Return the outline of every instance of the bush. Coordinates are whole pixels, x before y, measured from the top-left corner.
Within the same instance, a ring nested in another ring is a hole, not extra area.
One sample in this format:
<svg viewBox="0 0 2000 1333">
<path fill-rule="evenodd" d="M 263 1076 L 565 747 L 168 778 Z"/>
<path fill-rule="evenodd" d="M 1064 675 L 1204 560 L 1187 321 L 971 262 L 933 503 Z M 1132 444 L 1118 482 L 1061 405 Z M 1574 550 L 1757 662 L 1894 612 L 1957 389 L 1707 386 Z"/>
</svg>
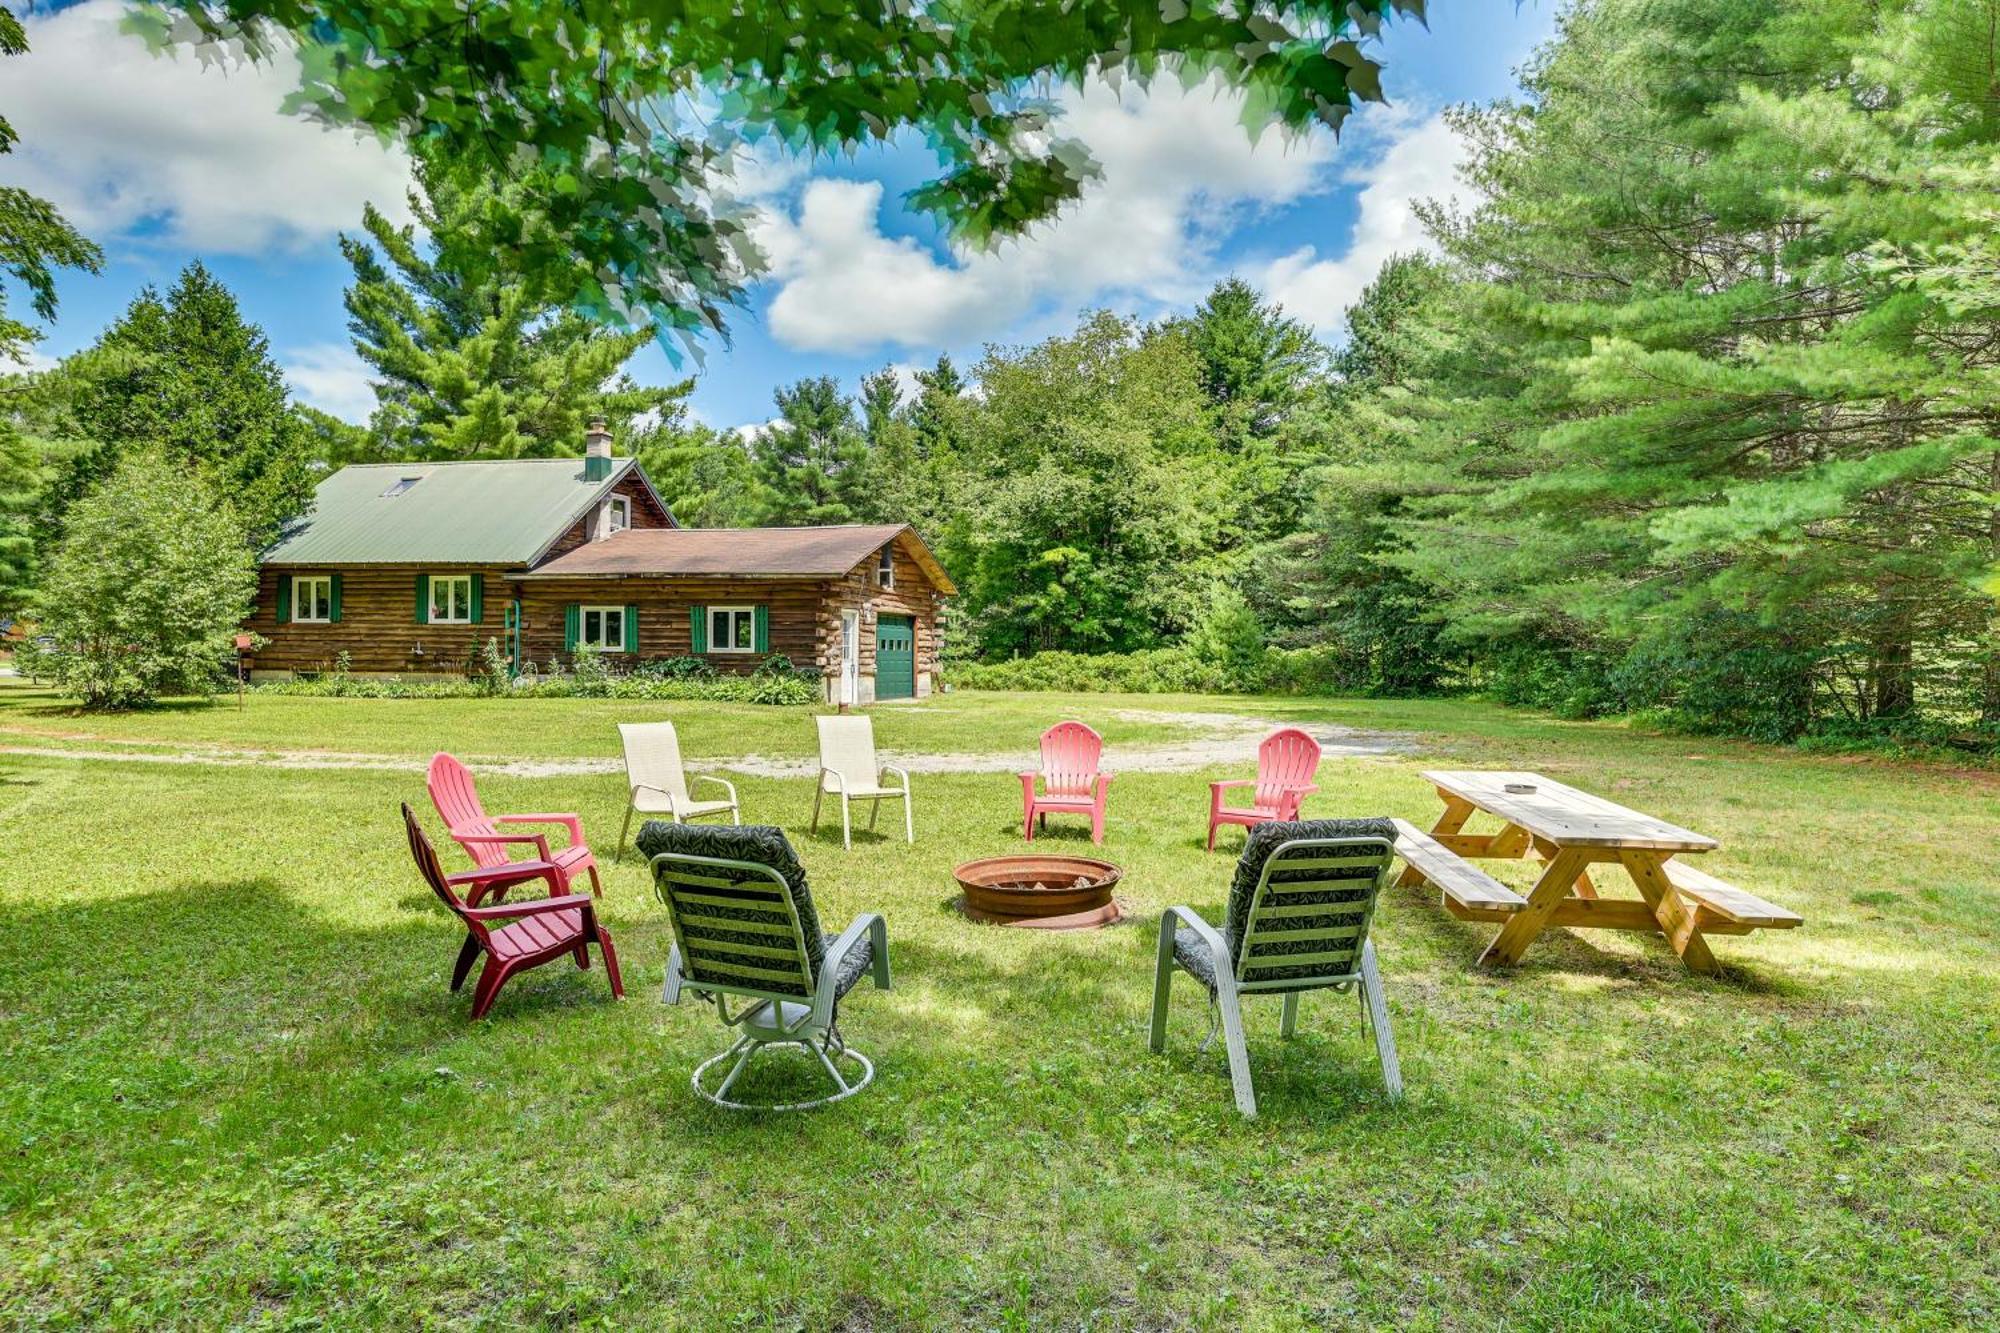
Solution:
<svg viewBox="0 0 2000 1333">
<path fill-rule="evenodd" d="M 694 656 L 649 659 L 638 664 L 634 669 L 634 675 L 657 680 L 707 680 L 717 678 L 720 674 L 712 663 L 703 658 Z"/>
<path fill-rule="evenodd" d="M 48 648 L 34 665 L 62 690 L 93 708 L 130 708 L 167 693 L 211 692 L 221 683 L 223 664 L 234 659 L 233 640 L 252 603 L 257 581 L 255 560 L 232 506 L 196 475 L 151 452 L 136 452 L 124 458 L 106 481 L 73 506 L 37 598 Z"/>
<path fill-rule="evenodd" d="M 643 673 L 613 674 L 599 654 L 579 654 L 576 671 L 566 673 L 556 669 L 536 677 L 524 677 L 510 685 L 503 697 L 528 698 L 602 698 L 648 700 L 695 700 L 799 707 L 820 702 L 820 691 L 814 682 L 797 674 L 674 678 Z M 253 687 L 257 693 L 324 698 L 417 698 L 432 699 L 498 697 L 487 680 L 406 680 L 398 678 L 356 678 L 337 670 L 319 679 L 272 682 Z"/>
</svg>

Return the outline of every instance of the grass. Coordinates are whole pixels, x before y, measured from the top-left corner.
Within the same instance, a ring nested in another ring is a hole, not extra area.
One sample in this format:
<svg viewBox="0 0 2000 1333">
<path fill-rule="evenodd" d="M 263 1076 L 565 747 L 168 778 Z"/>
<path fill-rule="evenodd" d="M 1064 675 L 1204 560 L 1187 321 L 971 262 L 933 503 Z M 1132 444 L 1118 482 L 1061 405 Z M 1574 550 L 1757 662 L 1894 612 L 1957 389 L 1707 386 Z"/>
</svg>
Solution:
<svg viewBox="0 0 2000 1333">
<path fill-rule="evenodd" d="M 614 756 L 613 719 L 673 715 L 692 755 L 807 753 L 805 712 L 704 704 L 253 699 L 250 708 L 192 706 L 120 717 L 73 717 L 26 687 L 1 689 L 0 753 L 0 842 L 8 849 L 0 955 L 0 1306 L 10 1327 L 1311 1328 L 1963 1328 L 2000 1319 L 2000 870 L 2000 790 L 1990 777 L 1558 722 L 1470 703 L 960 695 L 875 713 L 884 744 L 906 751 L 1029 750 L 1040 723 L 1080 715 L 1129 743 L 1182 734 L 1183 719 L 1132 720 L 1113 711 L 1233 711 L 1419 732 L 1420 754 L 1328 762 L 1309 813 L 1435 814 L 1422 766 L 1533 767 L 1720 837 L 1709 867 L 1805 914 L 1804 930 L 1715 940 L 1724 976 L 1694 978 L 1654 938 L 1552 932 L 1509 974 L 1472 965 L 1487 936 L 1408 890 L 1388 894 L 1376 930 L 1410 1096 L 1390 1106 L 1350 999 L 1309 997 L 1296 1040 L 1279 1042 L 1275 1000 L 1249 1012 L 1261 1118 L 1235 1116 L 1219 1051 L 1197 1053 L 1206 1010 L 1182 979 L 1165 1057 L 1144 1045 L 1158 909 L 1183 900 L 1218 916 L 1232 856 L 1201 853 L 1207 772 L 1120 775 L 1105 852 L 1123 865 L 1136 925 L 1057 939 L 964 924 L 947 906 L 953 861 L 1018 846 L 1018 787 L 1004 773 L 918 774 L 919 843 L 807 835 L 808 781 L 738 778 L 748 814 L 784 825 L 801 848 L 830 929 L 867 907 L 887 913 L 898 985 L 851 996 L 843 1027 L 881 1068 L 877 1086 L 841 1106 L 790 1118 L 729 1115 L 694 1100 L 685 1079 L 726 1038 L 708 1010 L 658 1002 L 668 927 L 634 861 L 610 870 L 604 909 L 625 965 L 628 999 L 610 1003 L 601 971 L 548 967 L 514 983 L 483 1024 L 443 988 L 457 935 L 407 863 L 394 806 L 423 799 L 417 770 L 121 762 L 80 756 L 133 748 L 323 749 L 417 760 L 441 744 L 492 757 Z M 619 776 L 483 779 L 490 807 L 576 809 L 607 848 L 623 808 Z"/>
</svg>

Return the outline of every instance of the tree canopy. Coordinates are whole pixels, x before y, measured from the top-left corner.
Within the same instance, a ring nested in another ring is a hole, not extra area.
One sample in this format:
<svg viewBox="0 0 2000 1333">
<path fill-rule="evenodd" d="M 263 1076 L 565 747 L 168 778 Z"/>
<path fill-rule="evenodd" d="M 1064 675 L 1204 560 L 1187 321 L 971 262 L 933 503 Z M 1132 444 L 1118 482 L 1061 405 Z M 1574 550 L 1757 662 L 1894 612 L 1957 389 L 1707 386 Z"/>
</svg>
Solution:
<svg viewBox="0 0 2000 1333">
<path fill-rule="evenodd" d="M 438 167 L 470 179 L 505 174 L 522 192 L 485 210 L 471 229 L 441 239 L 468 273 L 502 253 L 551 295 L 590 314 L 684 333 L 720 327 L 757 259 L 728 186 L 741 148 L 770 140 L 794 150 L 832 150 L 915 132 L 936 152 L 941 170 L 912 197 L 970 239 L 1015 233 L 1078 197 L 1098 171 L 1088 145 L 1052 132 L 1051 87 L 1096 77 L 1144 84 L 1157 78 L 1216 79 L 1245 92 L 1249 127 L 1338 125 L 1357 99 L 1380 98 L 1378 65 L 1357 43 L 1395 13 L 1422 15 L 1422 0 L 1161 5 L 1157 0 L 950 0 L 819 5 L 809 15 L 780 0 L 574 0 L 562 5 L 467 6 L 455 0 L 413 0 L 390 6 L 353 0 L 156 0 L 137 9 L 131 24 L 157 46 L 190 42 L 268 57 L 295 48 L 304 74 L 294 105 L 305 114 L 399 138 Z"/>
</svg>

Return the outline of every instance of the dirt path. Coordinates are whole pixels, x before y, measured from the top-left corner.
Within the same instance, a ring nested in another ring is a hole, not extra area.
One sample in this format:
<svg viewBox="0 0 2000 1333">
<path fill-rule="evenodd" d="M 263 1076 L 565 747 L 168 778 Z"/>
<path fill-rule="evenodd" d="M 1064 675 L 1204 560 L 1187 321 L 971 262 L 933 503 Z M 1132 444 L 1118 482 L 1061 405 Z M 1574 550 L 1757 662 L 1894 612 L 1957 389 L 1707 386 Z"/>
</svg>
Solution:
<svg viewBox="0 0 2000 1333">
<path fill-rule="evenodd" d="M 425 761 L 400 756 L 315 750 L 272 750 L 206 746 L 170 750 L 153 742 L 125 744 L 100 742 L 93 748 L 0 744 L 0 755 L 23 755 L 113 762 L 320 770 L 422 772 Z M 1107 746 L 1104 763 L 1110 771 L 1151 772 L 1183 771 L 1253 760 L 1258 743 L 1273 725 L 1273 720 L 1218 712 L 1160 712 L 1132 709 L 1115 713 L 1123 720 L 1162 722 L 1186 726 L 1198 733 L 1175 741 Z M 1034 765 L 1034 753 L 1027 751 L 900 754 L 884 750 L 882 760 L 921 773 L 1016 772 Z M 1416 751 L 1413 734 L 1362 730 L 1327 724 L 1298 724 L 1319 741 L 1327 758 L 1368 758 Z M 621 757 L 545 759 L 468 758 L 468 764 L 475 772 L 530 778 L 610 774 L 624 771 Z M 818 770 L 812 757 L 770 757 L 754 754 L 694 762 L 691 767 L 716 768 L 758 777 L 809 777 Z"/>
</svg>

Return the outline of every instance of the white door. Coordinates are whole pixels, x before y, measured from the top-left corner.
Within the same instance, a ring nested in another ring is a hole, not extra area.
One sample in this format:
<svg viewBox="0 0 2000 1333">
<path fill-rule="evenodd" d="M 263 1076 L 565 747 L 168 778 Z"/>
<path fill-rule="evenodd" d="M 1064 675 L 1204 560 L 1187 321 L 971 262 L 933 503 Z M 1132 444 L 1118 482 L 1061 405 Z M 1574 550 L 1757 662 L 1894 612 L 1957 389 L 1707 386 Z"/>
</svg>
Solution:
<svg viewBox="0 0 2000 1333">
<path fill-rule="evenodd" d="M 840 703 L 852 706 L 858 703 L 859 660 L 860 644 L 859 615 L 857 611 L 843 611 L 842 616 L 842 655 Z"/>
</svg>

